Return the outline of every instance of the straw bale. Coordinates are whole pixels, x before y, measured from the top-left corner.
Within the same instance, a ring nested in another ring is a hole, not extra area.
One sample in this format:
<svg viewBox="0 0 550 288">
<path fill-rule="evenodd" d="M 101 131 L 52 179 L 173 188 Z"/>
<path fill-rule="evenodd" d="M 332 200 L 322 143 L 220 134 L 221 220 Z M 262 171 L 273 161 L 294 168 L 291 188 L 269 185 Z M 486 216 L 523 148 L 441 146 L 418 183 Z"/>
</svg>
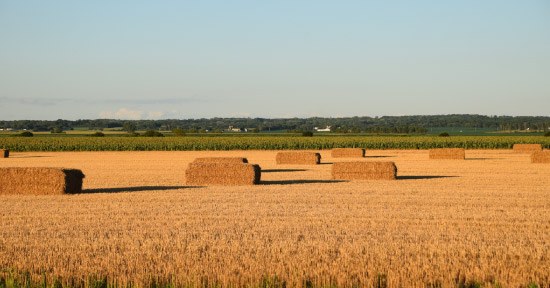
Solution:
<svg viewBox="0 0 550 288">
<path fill-rule="evenodd" d="M 437 149 L 431 149 L 429 152 L 429 158 L 432 159 L 447 159 L 460 160 L 464 160 L 465 158 L 465 150 L 462 148 L 439 148 Z"/>
<path fill-rule="evenodd" d="M 186 183 L 189 185 L 250 185 L 259 184 L 261 176 L 261 170 L 260 165 L 243 163 L 190 163 L 185 173 L 186 177 Z"/>
<path fill-rule="evenodd" d="M 239 157 L 204 157 L 200 158 L 196 158 L 193 162 L 194 163 L 248 163 L 248 162 L 247 158 Z"/>
<path fill-rule="evenodd" d="M 534 163 L 550 163 L 550 150 L 546 150 L 542 151 L 537 151 L 532 153 L 531 156 L 531 162 Z"/>
<path fill-rule="evenodd" d="M 517 153 L 531 153 L 537 151 L 542 151 L 542 145 L 540 144 L 514 144 L 513 147 L 513 151 Z"/>
<path fill-rule="evenodd" d="M 377 162 L 338 162 L 333 164 L 332 169 L 332 175 L 333 179 L 346 180 L 395 180 L 397 175 L 397 168 L 394 162 L 388 161 L 381 161 Z"/>
<path fill-rule="evenodd" d="M 361 148 L 334 148 L 331 152 L 331 156 L 335 158 L 342 158 L 346 157 L 350 158 L 354 157 L 361 158 L 365 156 L 365 149 Z"/>
<path fill-rule="evenodd" d="M 8 158 L 9 156 L 9 150 L 5 149 L 0 149 L 0 158 Z"/>
<path fill-rule="evenodd" d="M 289 164 L 310 165 L 315 165 L 320 163 L 321 157 L 320 153 L 312 152 L 279 152 L 276 156 L 276 164 Z"/>
<path fill-rule="evenodd" d="M 64 194 L 81 193 L 84 175 L 81 170 L 61 168 L 37 167 L 4 167 L 0 169 L 0 194 L 26 194 L 33 195 L 56 194 Z"/>
</svg>

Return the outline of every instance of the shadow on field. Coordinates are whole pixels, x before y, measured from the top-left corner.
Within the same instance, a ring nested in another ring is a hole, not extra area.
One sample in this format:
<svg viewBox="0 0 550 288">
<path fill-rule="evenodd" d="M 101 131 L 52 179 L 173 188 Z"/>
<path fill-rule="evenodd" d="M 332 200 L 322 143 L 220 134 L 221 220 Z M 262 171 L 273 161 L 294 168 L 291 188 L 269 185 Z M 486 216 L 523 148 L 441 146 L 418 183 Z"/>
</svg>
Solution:
<svg viewBox="0 0 550 288">
<path fill-rule="evenodd" d="M 505 158 L 465 158 L 465 160 L 502 160 Z"/>
<path fill-rule="evenodd" d="M 330 165 L 334 163 L 332 162 L 322 162 L 317 165 Z"/>
<path fill-rule="evenodd" d="M 415 180 L 430 179 L 449 178 L 456 178 L 460 176 L 440 176 L 426 175 L 424 176 L 397 176 L 397 180 Z"/>
<path fill-rule="evenodd" d="M 363 158 L 390 158 L 395 157 L 397 156 L 366 156 Z"/>
<path fill-rule="evenodd" d="M 298 172 L 307 171 L 307 169 L 262 169 L 261 172 L 264 173 L 269 173 L 286 172 Z"/>
<path fill-rule="evenodd" d="M 201 188 L 198 186 L 138 186 L 134 187 L 127 187 L 107 188 L 82 189 L 82 194 L 105 193 L 113 193 L 136 192 L 150 191 L 167 190 L 174 190 L 188 188 Z"/>
<path fill-rule="evenodd" d="M 266 181 L 264 180 L 260 181 L 261 186 L 262 185 L 281 185 L 300 184 L 315 184 L 332 183 L 336 183 L 347 182 L 349 181 L 339 180 L 307 180 L 303 179 L 301 180 L 274 180 Z"/>
<path fill-rule="evenodd" d="M 10 154 L 10 158 L 50 158 L 54 156 L 38 156 L 40 155 L 32 156 L 19 156 Z"/>
</svg>

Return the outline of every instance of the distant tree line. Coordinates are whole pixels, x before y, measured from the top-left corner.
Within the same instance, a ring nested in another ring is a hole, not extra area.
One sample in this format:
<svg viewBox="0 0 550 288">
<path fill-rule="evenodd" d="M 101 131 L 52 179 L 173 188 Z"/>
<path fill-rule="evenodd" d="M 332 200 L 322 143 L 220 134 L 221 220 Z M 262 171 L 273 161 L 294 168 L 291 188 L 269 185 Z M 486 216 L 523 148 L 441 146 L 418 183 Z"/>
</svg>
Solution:
<svg viewBox="0 0 550 288">
<path fill-rule="evenodd" d="M 137 130 L 174 130 L 190 132 L 223 132 L 231 126 L 255 132 L 278 131 L 313 131 L 315 127 L 323 128 L 331 125 L 331 132 L 346 133 L 357 133 L 361 132 L 376 133 L 408 133 L 419 134 L 426 133 L 430 127 L 446 127 L 487 128 L 497 130 L 529 130 L 547 131 L 550 127 L 550 117 L 536 116 L 495 116 L 473 115 L 457 115 L 401 116 L 362 117 L 322 118 L 323 117 L 274 119 L 264 118 L 221 118 L 146 120 L 84 119 L 72 121 L 59 119 L 54 121 L 38 120 L 28 120 L 0 121 L 0 129 L 11 128 L 15 130 L 52 131 L 62 131 L 83 128 L 91 130 L 101 130 L 109 128 L 119 128 L 131 132 Z"/>
</svg>

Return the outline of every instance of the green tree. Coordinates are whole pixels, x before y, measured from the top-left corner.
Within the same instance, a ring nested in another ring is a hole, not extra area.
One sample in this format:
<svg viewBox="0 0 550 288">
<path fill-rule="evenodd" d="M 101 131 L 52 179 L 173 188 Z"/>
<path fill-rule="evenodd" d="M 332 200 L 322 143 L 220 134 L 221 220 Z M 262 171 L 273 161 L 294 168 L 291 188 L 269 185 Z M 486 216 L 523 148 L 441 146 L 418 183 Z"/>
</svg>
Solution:
<svg viewBox="0 0 550 288">
<path fill-rule="evenodd" d="M 149 130 L 147 131 L 142 135 L 145 137 L 164 137 L 164 136 L 161 132 L 153 130 Z"/>
<path fill-rule="evenodd" d="M 63 132 L 62 128 L 61 128 L 57 126 L 50 129 L 51 134 L 52 133 L 63 133 Z"/>
<path fill-rule="evenodd" d="M 176 129 L 172 129 L 172 133 L 176 136 L 185 136 L 185 131 L 183 129 L 179 128 L 174 128 Z"/>
<path fill-rule="evenodd" d="M 135 123 L 130 121 L 125 121 L 123 125 L 123 130 L 129 133 L 134 133 L 136 130 L 136 125 Z"/>
</svg>

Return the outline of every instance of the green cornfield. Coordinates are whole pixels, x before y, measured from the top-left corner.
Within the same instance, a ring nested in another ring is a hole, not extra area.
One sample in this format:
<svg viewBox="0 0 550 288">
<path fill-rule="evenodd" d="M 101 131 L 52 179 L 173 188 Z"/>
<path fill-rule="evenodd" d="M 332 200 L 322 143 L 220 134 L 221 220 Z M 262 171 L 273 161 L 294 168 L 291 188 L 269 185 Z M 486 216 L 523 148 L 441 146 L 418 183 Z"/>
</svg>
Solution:
<svg viewBox="0 0 550 288">
<path fill-rule="evenodd" d="M 550 148 L 550 137 L 536 136 L 462 136 L 448 137 L 426 136 L 318 136 L 312 137 L 278 136 L 269 137 L 259 136 L 212 137 L 198 136 L 176 137 L 127 137 L 121 136 L 118 137 L 0 137 L 0 149 L 8 149 L 15 152 L 36 151 L 182 151 L 205 150 L 320 150 L 335 148 L 358 147 L 369 149 L 421 149 L 444 148 L 487 149 L 510 149 L 515 143 L 531 143 L 542 144 L 544 148 Z"/>
</svg>

